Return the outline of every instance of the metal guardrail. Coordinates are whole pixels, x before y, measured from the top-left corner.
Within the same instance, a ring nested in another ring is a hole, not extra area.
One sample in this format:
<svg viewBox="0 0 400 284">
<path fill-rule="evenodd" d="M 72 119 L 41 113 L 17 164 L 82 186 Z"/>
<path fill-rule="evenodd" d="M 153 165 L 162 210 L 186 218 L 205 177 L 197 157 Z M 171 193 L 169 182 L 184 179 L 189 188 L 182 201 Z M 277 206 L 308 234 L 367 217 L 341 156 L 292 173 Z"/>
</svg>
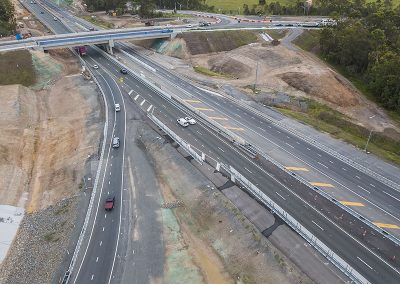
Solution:
<svg viewBox="0 0 400 284">
<path fill-rule="evenodd" d="M 253 184 L 231 166 L 221 164 L 221 168 L 225 169 L 230 174 L 233 181 L 238 181 L 248 189 L 251 194 L 261 202 L 272 210 L 294 230 L 331 262 L 334 265 L 339 269 L 353 281 L 357 283 L 361 283 L 365 284 L 370 282 L 362 276 L 359 272 L 355 270 L 345 261 L 310 232 L 294 218 L 273 201 Z"/>
<path fill-rule="evenodd" d="M 202 157 L 195 152 L 191 147 L 190 144 L 185 141 L 181 138 L 175 133 L 171 130 L 157 118 L 151 113 L 148 112 L 148 117 L 159 127 L 176 142 L 183 148 L 197 161 L 201 164 L 203 164 L 203 162 Z"/>
<path fill-rule="evenodd" d="M 203 120 L 204 120 L 206 124 L 211 126 L 213 128 L 218 130 L 216 131 L 232 142 L 237 142 L 241 144 L 247 144 L 245 140 L 231 131 L 223 127 L 219 124 L 214 121 L 209 119 L 208 117 L 198 110 L 189 104 L 183 101 L 178 97 L 174 95 L 169 94 L 158 87 L 153 83 L 150 82 L 145 78 L 131 71 L 128 67 L 117 60 L 112 56 L 106 52 L 97 47 L 96 47 L 98 51 L 102 52 L 106 56 L 112 60 L 122 68 L 126 69 L 130 75 L 145 85 L 150 89 L 165 98 L 171 100 L 173 100 L 182 105 L 193 113 L 194 113 Z"/>
<path fill-rule="evenodd" d="M 98 87 L 102 95 L 105 106 L 106 112 L 105 110 L 106 115 L 103 133 L 103 143 L 99 161 L 100 161 L 97 170 L 94 184 L 92 192 L 90 198 L 89 206 L 88 207 L 83 226 L 80 233 L 69 267 L 64 276 L 65 282 L 62 283 L 68 283 L 68 282 L 73 271 L 76 260 L 80 251 L 81 246 L 89 223 L 92 212 L 95 196 L 97 192 L 98 185 L 100 174 L 102 168 L 104 156 L 104 152 L 106 144 L 106 140 L 108 128 L 108 115 L 106 103 L 105 93 L 97 79 L 89 68 L 86 68 L 91 75 L 94 81 Z M 83 66 L 86 66 L 86 64 L 81 57 L 78 56 L 80 61 Z"/>
<path fill-rule="evenodd" d="M 258 110 L 250 106 L 245 103 L 230 97 L 226 97 L 226 98 L 248 110 L 269 121 L 275 125 L 283 129 L 306 142 L 312 145 L 334 157 L 352 167 L 376 179 L 395 190 L 400 192 L 400 185 L 397 183 L 385 177 L 350 159 L 346 157 L 334 150 L 324 145 L 316 140 L 304 135 L 296 130 L 281 122 L 275 119 L 264 114 Z"/>
<path fill-rule="evenodd" d="M 383 183 L 388 186 L 400 192 L 400 185 L 397 183 L 390 180 L 385 177 L 346 157 L 341 154 L 309 137 L 304 135 L 284 124 L 273 118 L 268 116 L 254 108 L 241 101 L 228 96 L 224 96 L 224 98 L 228 99 L 234 103 L 239 105 L 248 110 L 269 121 L 282 129 L 283 129 L 301 139 L 306 142 L 315 146 L 319 149 L 330 154 L 332 156 L 338 159 L 352 167 L 357 169 L 375 178 Z M 193 83 L 182 78 L 180 78 L 188 83 L 193 84 Z M 171 70 L 168 71 L 171 72 L 176 76 L 178 75 Z M 195 84 L 197 88 L 201 88 Z M 187 92 L 181 88 L 184 92 L 189 93 Z M 201 87 L 205 88 L 204 86 Z"/>
<path fill-rule="evenodd" d="M 174 100 L 188 109 L 193 113 L 194 113 L 200 118 L 203 123 L 239 147 L 239 149 L 248 153 L 255 157 L 256 155 L 261 153 L 261 155 L 276 166 L 292 176 L 292 172 L 286 170 L 284 166 L 263 152 L 259 149 L 248 143 L 242 138 L 222 126 L 218 123 L 210 119 L 201 112 L 195 109 L 189 104 L 183 101 L 178 97 L 167 93 L 150 82 L 141 76 L 139 76 L 133 72 L 126 66 L 107 53 L 100 49 L 101 52 L 120 65 L 120 67 L 128 70 L 129 74 L 136 78 L 148 87 L 165 98 L 170 100 Z M 342 204 L 327 193 L 318 189 L 318 193 L 325 198 L 347 212 L 367 225 L 373 230 L 383 235 L 399 246 L 400 244 L 400 240 L 386 231 L 382 229 L 349 207 Z M 293 176 L 299 181 L 314 191 L 316 188 L 303 178 L 297 175 Z"/>
<path fill-rule="evenodd" d="M 273 164 L 278 168 L 285 172 L 293 177 L 301 183 L 305 185 L 312 190 L 317 192 L 323 197 L 329 201 L 334 203 L 334 204 L 361 221 L 375 231 L 383 235 L 384 237 L 389 239 L 396 244 L 400 246 L 400 239 L 392 235 L 386 231 L 382 229 L 349 207 L 342 204 L 336 199 L 328 193 L 322 190 L 319 190 L 319 188 L 310 184 L 309 182 L 302 177 L 285 168 L 286 167 L 268 155 L 262 152 L 256 148 L 259 153 L 262 153 L 260 155 Z"/>
<path fill-rule="evenodd" d="M 237 182 L 246 187 L 249 192 L 258 200 L 273 211 L 276 214 L 289 226 L 308 242 L 312 246 L 330 261 L 334 265 L 352 280 L 356 283 L 365 284 L 371 283 L 362 276 L 359 272 L 355 270 L 345 261 L 303 226 L 294 218 L 273 201 L 259 189 L 235 169 L 231 166 L 226 165 L 218 162 L 215 168 L 217 171 L 224 170 L 229 174 L 232 181 Z M 159 127 L 173 139 L 198 162 L 203 163 L 205 155 L 203 152 L 200 156 L 193 148 L 153 115 L 152 113 L 148 113 L 148 117 Z"/>
</svg>

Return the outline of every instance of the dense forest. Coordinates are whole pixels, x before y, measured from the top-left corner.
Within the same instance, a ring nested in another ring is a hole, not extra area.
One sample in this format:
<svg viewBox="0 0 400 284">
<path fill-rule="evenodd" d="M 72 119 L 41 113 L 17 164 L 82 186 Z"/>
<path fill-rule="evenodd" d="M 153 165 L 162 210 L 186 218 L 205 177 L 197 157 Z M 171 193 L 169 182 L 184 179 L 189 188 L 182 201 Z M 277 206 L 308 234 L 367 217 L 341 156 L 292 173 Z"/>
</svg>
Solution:
<svg viewBox="0 0 400 284">
<path fill-rule="evenodd" d="M 14 7 L 10 0 L 0 0 L 0 35 L 3 36 L 7 36 L 11 34 L 15 31 L 16 23 L 14 15 Z"/>
<path fill-rule="evenodd" d="M 400 7 L 394 8 L 389 1 L 372 5 L 368 4 L 363 1 L 357 0 L 358 4 L 347 16 L 339 19 L 336 26 L 326 28 L 321 31 L 320 46 L 321 55 L 334 64 L 344 67 L 348 73 L 363 80 L 371 93 L 383 106 L 391 110 L 395 110 L 400 113 Z"/>
</svg>

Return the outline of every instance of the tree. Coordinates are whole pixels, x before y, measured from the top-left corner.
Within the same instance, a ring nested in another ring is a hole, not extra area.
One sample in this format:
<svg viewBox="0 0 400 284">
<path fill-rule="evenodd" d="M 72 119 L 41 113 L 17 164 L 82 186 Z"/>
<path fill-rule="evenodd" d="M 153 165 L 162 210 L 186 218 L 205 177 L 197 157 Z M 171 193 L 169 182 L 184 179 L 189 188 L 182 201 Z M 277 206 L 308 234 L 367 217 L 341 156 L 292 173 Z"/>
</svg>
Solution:
<svg viewBox="0 0 400 284">
<path fill-rule="evenodd" d="M 15 31 L 16 25 L 16 21 L 14 15 L 15 12 L 14 7 L 10 0 L 1 0 L 0 3 L 0 34 L 3 35 L 7 35 Z"/>
<path fill-rule="evenodd" d="M 139 11 L 139 15 L 140 17 L 145 18 L 153 17 L 156 6 L 154 2 L 154 0 L 139 0 L 140 6 Z"/>
</svg>

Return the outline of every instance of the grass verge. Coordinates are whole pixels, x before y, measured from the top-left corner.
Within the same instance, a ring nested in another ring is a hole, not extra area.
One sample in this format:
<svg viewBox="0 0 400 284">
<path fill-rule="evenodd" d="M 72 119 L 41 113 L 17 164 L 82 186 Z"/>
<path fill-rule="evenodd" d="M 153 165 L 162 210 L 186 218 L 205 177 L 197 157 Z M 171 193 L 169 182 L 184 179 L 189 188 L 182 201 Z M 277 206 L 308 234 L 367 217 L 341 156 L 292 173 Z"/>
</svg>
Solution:
<svg viewBox="0 0 400 284">
<path fill-rule="evenodd" d="M 193 67 L 196 72 L 207 76 L 216 77 L 227 77 L 227 76 L 221 73 L 218 73 L 211 70 L 207 68 L 199 66 L 194 66 L 196 67 Z"/>
<path fill-rule="evenodd" d="M 302 112 L 285 108 L 278 108 L 281 112 L 293 118 L 309 125 L 320 131 L 326 132 L 330 134 L 334 137 L 340 139 L 361 149 L 364 149 L 369 135 L 369 130 L 361 126 L 354 124 L 344 115 L 332 109 L 327 106 L 308 99 L 309 107 L 306 112 Z M 379 133 L 373 133 L 368 147 L 368 151 L 384 159 L 400 165 L 400 142 Z"/>
<path fill-rule="evenodd" d="M 318 30 L 306 30 L 292 42 L 304 50 L 311 52 L 312 51 L 319 46 L 320 31 Z"/>
<path fill-rule="evenodd" d="M 90 22 L 95 25 L 99 26 L 106 29 L 110 29 L 114 28 L 114 24 L 97 18 L 98 17 L 94 18 L 91 16 L 82 16 L 82 18 Z"/>
<path fill-rule="evenodd" d="M 34 84 L 36 80 L 36 76 L 32 61 L 32 57 L 29 51 L 25 50 L 19 50 L 17 51 L 12 51 L 4 53 L 0 53 L 0 85 L 21 84 L 25 86 L 29 86 Z"/>
<path fill-rule="evenodd" d="M 279 40 L 286 36 L 286 35 L 288 31 L 288 30 L 283 29 L 281 30 L 267 30 L 266 33 L 274 39 Z"/>
</svg>

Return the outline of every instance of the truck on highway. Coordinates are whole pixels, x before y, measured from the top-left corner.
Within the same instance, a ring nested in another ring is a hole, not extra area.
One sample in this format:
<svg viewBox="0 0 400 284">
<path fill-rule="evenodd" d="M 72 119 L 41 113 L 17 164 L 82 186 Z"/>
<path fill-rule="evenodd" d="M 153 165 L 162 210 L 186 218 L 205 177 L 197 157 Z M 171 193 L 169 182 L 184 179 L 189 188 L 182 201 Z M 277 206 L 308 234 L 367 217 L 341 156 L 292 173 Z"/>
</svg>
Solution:
<svg viewBox="0 0 400 284">
<path fill-rule="evenodd" d="M 78 46 L 80 47 L 76 47 L 75 50 L 80 54 L 78 55 L 83 56 L 87 54 L 87 50 L 86 46 Z"/>
</svg>

